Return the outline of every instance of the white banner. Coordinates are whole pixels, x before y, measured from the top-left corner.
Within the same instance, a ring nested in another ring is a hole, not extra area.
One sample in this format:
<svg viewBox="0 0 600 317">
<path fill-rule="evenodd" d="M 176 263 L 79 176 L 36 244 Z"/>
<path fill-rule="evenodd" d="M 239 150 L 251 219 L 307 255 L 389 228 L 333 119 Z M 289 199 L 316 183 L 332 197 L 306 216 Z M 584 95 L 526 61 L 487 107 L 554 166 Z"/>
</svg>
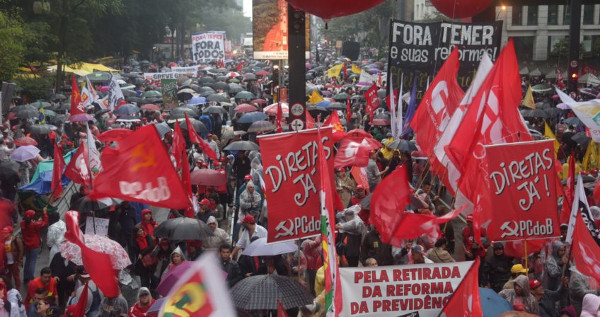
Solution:
<svg viewBox="0 0 600 317">
<path fill-rule="evenodd" d="M 162 79 L 176 79 L 183 75 L 184 74 L 173 72 L 167 72 L 163 73 L 144 73 L 143 76 L 146 80 L 147 79 L 154 81 L 159 81 Z"/>
<path fill-rule="evenodd" d="M 343 298 L 343 309 L 340 316 L 406 316 L 433 317 L 438 316 L 449 297 L 456 289 L 474 262 L 463 262 L 426 264 L 351 268 L 340 268 L 340 274 Z"/>
<path fill-rule="evenodd" d="M 378 74 L 374 75 L 369 74 L 367 71 L 363 70 L 362 69 L 359 79 L 358 83 L 373 83 L 378 81 L 379 77 L 379 75 Z"/>
<path fill-rule="evenodd" d="M 87 217 L 86 220 L 86 225 L 85 234 L 92 235 L 104 236 L 108 236 L 109 219 L 94 217 Z"/>
<path fill-rule="evenodd" d="M 200 33 L 192 35 L 192 49 L 193 61 L 201 63 L 205 63 L 216 60 L 222 60 L 225 58 L 224 33 L 208 32 L 210 33 Z"/>
<path fill-rule="evenodd" d="M 190 75 L 194 77 L 196 77 L 198 70 L 198 66 L 191 66 L 187 67 L 171 67 L 171 72 L 172 72 L 183 75 Z"/>
</svg>

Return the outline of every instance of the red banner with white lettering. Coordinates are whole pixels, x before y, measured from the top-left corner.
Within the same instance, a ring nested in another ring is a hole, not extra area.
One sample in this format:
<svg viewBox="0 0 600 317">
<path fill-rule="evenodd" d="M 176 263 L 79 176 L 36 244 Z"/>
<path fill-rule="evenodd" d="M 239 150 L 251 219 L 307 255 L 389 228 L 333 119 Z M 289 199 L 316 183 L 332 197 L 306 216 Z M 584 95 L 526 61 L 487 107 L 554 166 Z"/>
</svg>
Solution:
<svg viewBox="0 0 600 317">
<path fill-rule="evenodd" d="M 553 140 L 544 140 L 542 141 L 520 142 L 486 146 L 487 158 L 487 181 L 489 185 L 491 204 L 490 208 L 493 216 L 487 229 L 489 240 L 521 240 L 525 239 L 554 237 L 560 235 L 558 217 L 556 190 L 556 170 L 554 164 Z"/>
<path fill-rule="evenodd" d="M 263 160 L 265 191 L 269 211 L 268 232 L 267 240 L 269 243 L 297 239 L 320 234 L 320 222 L 319 181 L 321 173 L 318 162 L 317 139 L 317 130 L 304 130 L 299 132 L 271 135 L 259 138 Z M 321 133 L 325 154 L 331 169 L 333 169 L 333 146 L 331 129 L 322 129 Z"/>
</svg>

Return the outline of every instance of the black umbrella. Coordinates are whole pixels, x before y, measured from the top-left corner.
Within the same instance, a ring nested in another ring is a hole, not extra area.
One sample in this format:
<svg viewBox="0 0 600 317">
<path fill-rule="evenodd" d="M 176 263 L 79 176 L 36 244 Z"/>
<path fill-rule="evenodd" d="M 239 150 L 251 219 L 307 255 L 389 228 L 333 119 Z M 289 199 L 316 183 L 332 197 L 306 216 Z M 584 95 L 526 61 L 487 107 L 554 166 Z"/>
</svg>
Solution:
<svg viewBox="0 0 600 317">
<path fill-rule="evenodd" d="M 209 131 L 208 130 L 204 123 L 198 120 L 191 118 L 190 117 L 190 122 L 195 131 L 200 134 L 206 133 Z M 187 126 L 187 122 L 184 120 L 179 120 L 179 123 L 182 130 L 186 130 L 186 132 L 188 128 Z"/>
<path fill-rule="evenodd" d="M 339 101 L 346 101 L 348 97 L 347 93 L 342 93 L 335 95 L 333 98 L 334 100 Z"/>
<path fill-rule="evenodd" d="M 399 150 L 399 151 L 407 153 L 418 150 L 418 149 L 414 143 L 403 139 L 397 139 L 399 140 L 395 140 L 388 145 L 388 148 L 393 149 Z"/>
<path fill-rule="evenodd" d="M 197 115 L 197 111 L 196 110 L 185 106 L 182 106 L 172 109 L 170 112 L 171 115 L 184 114 L 188 114 L 188 116 L 193 117 Z"/>
<path fill-rule="evenodd" d="M 216 91 L 211 87 L 207 86 L 203 86 L 199 89 L 198 93 L 203 96 L 207 96 L 216 93 Z"/>
<path fill-rule="evenodd" d="M 236 284 L 231 290 L 234 305 L 238 308 L 245 310 L 276 310 L 278 305 L 279 300 L 285 309 L 296 308 L 312 303 L 313 299 L 307 288 L 291 278 L 272 274 L 266 274 L 247 277 Z"/>
<path fill-rule="evenodd" d="M 138 95 L 136 91 L 128 89 L 122 89 L 123 96 L 126 97 L 138 97 Z"/>
<path fill-rule="evenodd" d="M 239 92 L 235 95 L 235 99 L 248 99 L 248 100 L 256 98 L 254 97 L 256 96 L 252 93 L 248 91 L 242 91 L 240 92 Z"/>
<path fill-rule="evenodd" d="M 564 112 L 561 109 L 557 108 L 549 108 L 545 109 L 542 109 L 551 117 L 556 117 L 562 114 Z"/>
<path fill-rule="evenodd" d="M 172 130 L 168 125 L 166 122 L 163 122 L 155 124 L 155 128 L 156 128 L 161 138 L 165 136 L 164 135 L 170 132 L 172 132 Z"/>
<path fill-rule="evenodd" d="M 387 94 L 385 89 L 379 89 L 377 92 L 377 94 L 378 98 L 383 99 L 385 98 Z"/>
<path fill-rule="evenodd" d="M 206 223 L 197 219 L 185 217 L 178 217 L 180 218 L 169 219 L 160 224 L 154 231 L 154 236 L 161 238 L 167 238 L 170 240 L 204 240 L 209 236 L 214 235 Z"/>
<path fill-rule="evenodd" d="M 219 106 L 210 106 L 202 110 L 203 113 L 218 114 L 220 114 L 227 113 L 227 112 L 223 107 Z"/>
<path fill-rule="evenodd" d="M 18 106 L 10 110 L 19 118 L 31 118 L 38 117 L 39 115 L 39 110 L 34 106 L 29 104 L 27 105 Z"/>
<path fill-rule="evenodd" d="M 7 159 L 0 161 L 0 180 L 7 180 L 11 178 L 12 177 L 18 177 L 18 173 L 20 166 L 16 161 L 8 159 Z"/>
<path fill-rule="evenodd" d="M 570 117 L 563 120 L 563 123 L 570 125 L 583 125 L 582 121 L 579 118 L 575 117 Z"/>
<path fill-rule="evenodd" d="M 326 108 L 330 110 L 345 110 L 347 109 L 346 105 L 339 102 L 331 102 Z"/>
<path fill-rule="evenodd" d="M 198 83 L 199 82 L 203 84 L 210 83 L 214 83 L 215 81 L 215 79 L 211 77 L 205 76 L 206 77 L 202 77 L 198 79 Z"/>
<path fill-rule="evenodd" d="M 253 133 L 260 132 L 265 132 L 274 130 L 276 127 L 272 122 L 261 120 L 262 121 L 257 121 L 252 123 L 248 129 L 248 132 L 255 132 Z"/>
<path fill-rule="evenodd" d="M 92 200 L 86 196 L 84 196 L 78 200 L 75 204 L 76 210 L 82 213 L 93 213 L 94 211 L 98 211 L 120 203 L 123 201 L 119 199 L 105 198 L 97 200 Z"/>
<path fill-rule="evenodd" d="M 229 84 L 228 84 L 224 82 L 216 82 L 213 87 L 218 90 L 222 90 L 226 92 L 229 92 L 230 87 Z"/>
<path fill-rule="evenodd" d="M 229 90 L 228 90 L 230 94 L 236 94 L 242 91 L 243 91 L 243 89 L 239 84 L 233 83 L 229 83 Z"/>
<path fill-rule="evenodd" d="M 40 125 L 35 125 L 31 126 L 31 133 L 36 134 L 42 135 L 49 134 L 51 131 L 56 130 L 57 130 L 57 127 L 53 125 L 47 124 L 42 124 Z"/>
<path fill-rule="evenodd" d="M 591 138 L 587 136 L 585 132 L 579 132 L 577 133 L 571 137 L 571 140 L 575 141 L 576 143 L 585 147 L 587 147 L 587 146 L 591 140 Z"/>
<path fill-rule="evenodd" d="M 207 99 L 208 101 L 221 102 L 228 102 L 231 100 L 226 96 L 222 94 L 214 93 L 209 95 L 208 95 Z"/>
<path fill-rule="evenodd" d="M 255 143 L 250 141 L 236 141 L 229 144 L 229 145 L 224 148 L 224 150 L 231 151 L 245 151 L 260 150 L 259 146 Z"/>
<path fill-rule="evenodd" d="M 541 109 L 534 109 L 529 113 L 529 117 L 540 118 L 548 118 L 550 117 L 548 113 Z"/>
</svg>

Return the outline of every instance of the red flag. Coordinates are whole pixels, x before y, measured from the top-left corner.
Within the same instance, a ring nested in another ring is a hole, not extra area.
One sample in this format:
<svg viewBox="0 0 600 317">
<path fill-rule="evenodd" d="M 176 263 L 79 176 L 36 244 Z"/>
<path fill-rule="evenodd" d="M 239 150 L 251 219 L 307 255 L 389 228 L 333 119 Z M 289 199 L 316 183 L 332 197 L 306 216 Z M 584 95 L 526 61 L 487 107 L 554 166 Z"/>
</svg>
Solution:
<svg viewBox="0 0 600 317">
<path fill-rule="evenodd" d="M 70 305 L 67 308 L 67 313 L 68 313 L 73 317 L 84 317 L 85 315 L 86 308 L 88 299 L 88 283 L 86 280 L 86 282 L 83 289 L 86 290 L 81 293 L 81 294 L 76 304 Z"/>
<path fill-rule="evenodd" d="M 323 125 L 326 126 L 331 125 L 332 127 L 332 139 L 335 143 L 336 142 L 340 141 L 346 134 L 345 135 L 345 130 L 341 123 L 339 116 L 336 110 L 334 110 L 330 115 L 324 122 Z"/>
<path fill-rule="evenodd" d="M 457 317 L 461 316 L 468 317 L 482 317 L 483 315 L 479 291 L 479 282 L 478 278 L 480 262 L 480 258 L 477 258 L 467 273 L 442 310 L 441 314 L 444 316 L 450 316 Z"/>
<path fill-rule="evenodd" d="M 417 109 L 410 125 L 416 134 L 416 139 L 421 150 L 433 161 L 437 162 L 435 154 L 433 151 L 435 145 L 448 123 L 452 114 L 464 96 L 464 93 L 456 80 L 459 67 L 459 55 L 458 48 L 455 48 L 438 73 L 429 87 Z M 438 171 L 441 169 L 433 167 L 431 171 Z"/>
<path fill-rule="evenodd" d="M 191 184 L 190 166 L 187 154 L 186 155 L 185 150 L 182 154 L 181 163 L 181 178 L 182 184 L 189 198 L 192 199 L 193 194 Z"/>
<path fill-rule="evenodd" d="M 352 112 L 350 100 L 350 99 L 349 95 L 347 98 L 347 102 L 346 107 L 347 113 L 346 118 L 347 116 L 347 125 L 350 126 L 350 124 L 352 117 Z"/>
<path fill-rule="evenodd" d="M 559 223 L 568 225 L 575 193 L 575 181 L 576 177 L 575 172 L 575 161 L 576 161 L 573 151 L 568 160 L 569 161 L 568 172 L 568 176 L 564 192 L 562 208 L 561 209 Z M 594 190 L 594 195 L 596 195 L 596 188 L 598 187 L 597 184 Z"/>
<path fill-rule="evenodd" d="M 557 79 L 557 84 L 558 86 L 561 90 L 565 88 L 564 79 L 563 75 L 559 68 L 556 69 Z"/>
<path fill-rule="evenodd" d="M 197 133 L 191 124 L 191 123 L 187 114 L 186 112 L 185 116 L 186 120 L 186 125 L 188 128 L 188 134 L 191 142 L 197 144 L 208 157 L 214 161 L 218 160 L 217 159 L 216 153 L 214 151 L 205 140 L 202 139 Z"/>
<path fill-rule="evenodd" d="M 86 159 L 88 155 L 87 147 L 86 142 L 81 142 L 79 147 L 72 157 L 70 162 L 67 166 L 64 173 L 66 176 L 74 182 L 89 188 L 91 184 L 90 174 L 90 170 Z"/>
<path fill-rule="evenodd" d="M 116 148 L 105 148 L 102 154 L 102 170 L 94 180 L 92 191 L 88 197 L 92 198 L 112 197 L 145 203 L 155 206 L 176 209 L 185 209 L 191 205 L 179 178 L 163 145 L 156 129 L 152 124 L 140 128 L 128 137 L 119 141 Z"/>
<path fill-rule="evenodd" d="M 337 168 L 348 166 L 354 166 L 363 167 L 367 166 L 369 159 L 369 155 L 372 150 L 379 147 L 374 147 L 371 143 L 368 138 L 363 139 L 360 143 L 353 140 L 344 138 L 341 143 L 335 157 L 334 163 L 334 167 Z M 377 142 L 376 140 L 373 141 Z"/>
<path fill-rule="evenodd" d="M 122 128 L 117 128 L 119 129 L 115 129 L 109 130 L 98 135 L 97 138 L 99 141 L 106 142 L 116 141 L 123 138 L 128 136 L 129 135 L 133 132 L 133 130 Z"/>
<path fill-rule="evenodd" d="M 367 102 L 366 112 L 369 114 L 371 123 L 373 120 L 373 113 L 378 107 L 379 109 L 379 101 L 377 93 L 377 87 L 374 83 L 365 93 L 365 99 Z"/>
<path fill-rule="evenodd" d="M 276 132 L 279 133 L 283 132 L 282 124 L 283 116 L 283 112 L 282 107 L 280 102 L 279 101 L 277 105 L 276 122 L 276 128 L 277 126 Z"/>
<path fill-rule="evenodd" d="M 391 95 L 387 95 L 385 98 L 385 100 L 387 107 L 389 111 L 392 111 L 392 107 L 396 106 L 394 105 L 392 105 L 391 99 Z M 393 90 L 395 91 L 393 92 L 394 96 L 398 96 L 399 92 L 399 88 Z M 394 103 L 397 103 L 398 98 L 394 97 L 395 100 Z"/>
<path fill-rule="evenodd" d="M 72 82 L 71 103 L 70 116 L 73 116 L 79 114 L 86 114 L 85 107 L 83 104 L 81 94 L 75 78 L 75 77 L 74 73 L 72 76 Z"/>
<path fill-rule="evenodd" d="M 415 239 L 424 234 L 429 235 L 433 240 L 437 240 L 442 234 L 439 229 L 439 225 L 450 221 L 458 216 L 468 205 L 464 205 L 459 208 L 452 211 L 440 217 L 426 214 L 420 214 L 404 211 L 397 212 L 399 215 L 398 220 L 393 230 L 393 234 L 392 241 L 400 242 L 405 239 Z"/>
<path fill-rule="evenodd" d="M 377 80 L 377 84 L 380 88 L 382 85 L 382 72 L 379 72 L 378 81 Z"/>
<path fill-rule="evenodd" d="M 357 184 L 358 185 L 362 185 L 365 189 L 369 189 L 368 179 L 366 173 L 366 168 L 361 168 L 354 166 L 353 166 L 350 171 Z"/>
<path fill-rule="evenodd" d="M 573 234 L 572 254 L 576 264 L 577 269 L 583 274 L 592 277 L 600 284 L 600 248 L 592 236 L 588 228 L 583 221 L 581 214 L 580 212 L 577 217 Z"/>
<path fill-rule="evenodd" d="M 68 211 L 65 215 L 65 219 L 67 230 L 64 236 L 66 240 L 81 247 L 81 254 L 83 265 L 91 278 L 106 297 L 114 297 L 118 296 L 120 292 L 116 272 L 113 267 L 109 254 L 94 251 L 85 245 L 84 237 L 79 227 L 79 222 L 78 218 L 79 214 L 77 211 Z"/>
<path fill-rule="evenodd" d="M 596 205 L 600 204 L 600 182 L 596 182 L 596 184 L 594 188 L 593 193 L 594 202 Z"/>
<path fill-rule="evenodd" d="M 280 300 L 278 298 L 277 303 L 277 317 L 289 317 L 289 314 L 288 316 L 287 312 L 283 306 Z"/>
<path fill-rule="evenodd" d="M 399 247 L 401 247 L 402 241 L 393 240 L 396 226 L 402 219 L 403 212 L 405 208 L 409 203 L 409 188 L 408 179 L 405 166 L 400 166 L 389 175 L 382 180 L 376 188 L 372 195 L 371 202 L 370 223 L 375 225 L 379 232 L 383 242 Z"/>
<path fill-rule="evenodd" d="M 53 142 L 54 146 L 54 156 L 52 178 L 51 185 L 52 195 L 54 199 L 59 198 L 63 190 L 62 187 L 62 178 L 63 170 L 65 166 L 65 163 L 62 152 L 60 148 L 56 142 Z"/>
<path fill-rule="evenodd" d="M 186 146 L 185 140 L 180 127 L 179 122 L 176 122 L 174 131 L 173 136 L 173 140 L 171 146 L 171 155 L 173 155 L 175 162 L 175 167 L 177 171 L 181 167 L 181 163 L 182 157 L 185 152 Z M 188 126 L 188 129 L 193 128 L 194 127 Z"/>
<path fill-rule="evenodd" d="M 347 77 L 347 62 L 344 62 L 343 70 L 344 72 L 344 79 L 348 78 Z"/>
<path fill-rule="evenodd" d="M 240 61 L 237 66 L 236 68 L 237 72 L 241 74 L 241 73 L 243 69 L 243 61 Z"/>
<path fill-rule="evenodd" d="M 307 129 L 311 129 L 314 128 L 315 123 L 314 119 L 306 109 L 305 113 L 306 119 L 306 127 Z"/>
</svg>

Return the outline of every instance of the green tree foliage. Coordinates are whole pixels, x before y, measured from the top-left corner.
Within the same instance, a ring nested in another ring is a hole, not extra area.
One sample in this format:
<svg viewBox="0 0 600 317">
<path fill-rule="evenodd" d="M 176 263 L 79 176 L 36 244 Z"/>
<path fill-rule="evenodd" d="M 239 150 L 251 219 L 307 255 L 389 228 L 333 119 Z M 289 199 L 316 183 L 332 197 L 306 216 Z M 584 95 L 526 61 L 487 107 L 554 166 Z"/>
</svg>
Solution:
<svg viewBox="0 0 600 317">
<path fill-rule="evenodd" d="M 18 18 L 16 18 L 5 12 L 0 12 L 0 80 L 5 81 L 10 80 L 17 71 L 25 50 L 23 45 L 24 33 L 22 25 Z"/>
<path fill-rule="evenodd" d="M 47 73 L 40 76 L 36 76 L 31 78 L 26 77 L 24 78 L 19 78 L 15 81 L 17 85 L 22 88 L 21 94 L 28 97 L 29 100 L 45 99 L 49 98 L 49 94 L 52 89 L 54 81 L 54 76 Z"/>
</svg>

